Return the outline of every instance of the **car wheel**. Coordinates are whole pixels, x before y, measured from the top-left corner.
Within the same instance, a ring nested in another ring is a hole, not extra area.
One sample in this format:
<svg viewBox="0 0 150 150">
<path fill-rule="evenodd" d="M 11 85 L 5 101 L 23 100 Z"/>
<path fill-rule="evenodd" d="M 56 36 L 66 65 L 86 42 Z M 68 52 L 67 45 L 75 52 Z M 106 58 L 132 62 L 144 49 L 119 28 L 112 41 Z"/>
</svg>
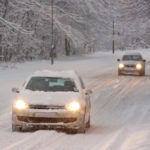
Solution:
<svg viewBox="0 0 150 150">
<path fill-rule="evenodd" d="M 90 118 L 89 116 L 88 122 L 86 124 L 86 128 L 90 128 Z"/>
<path fill-rule="evenodd" d="M 118 70 L 118 76 L 122 75 L 121 71 Z"/>
<path fill-rule="evenodd" d="M 67 134 L 76 134 L 77 132 L 77 130 L 75 129 L 67 129 Z"/>
<path fill-rule="evenodd" d="M 145 76 L 145 71 L 143 71 L 138 74 L 141 76 Z"/>
<path fill-rule="evenodd" d="M 12 125 L 12 131 L 22 131 L 22 128 L 17 126 L 13 124 Z"/>
<path fill-rule="evenodd" d="M 78 133 L 85 133 L 86 131 L 86 124 L 85 123 L 78 129 Z"/>
</svg>

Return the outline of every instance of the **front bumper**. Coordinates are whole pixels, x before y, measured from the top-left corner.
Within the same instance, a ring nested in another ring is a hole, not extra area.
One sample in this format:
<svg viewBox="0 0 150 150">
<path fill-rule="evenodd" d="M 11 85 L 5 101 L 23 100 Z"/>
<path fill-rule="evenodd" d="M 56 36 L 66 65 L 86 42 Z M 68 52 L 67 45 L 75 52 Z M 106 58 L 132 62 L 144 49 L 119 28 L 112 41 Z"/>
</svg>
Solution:
<svg viewBox="0 0 150 150">
<path fill-rule="evenodd" d="M 74 129 L 78 129 L 83 125 L 85 113 L 84 111 L 77 112 L 73 112 L 65 110 L 66 109 L 58 110 L 44 110 L 28 109 L 20 111 L 16 110 L 13 109 L 12 114 L 12 124 L 16 126 L 23 128 L 21 129 L 34 128 L 52 128 Z"/>
<path fill-rule="evenodd" d="M 136 67 L 132 67 L 128 68 L 130 67 L 126 67 L 122 69 L 118 68 L 118 71 L 125 74 L 136 73 L 138 74 L 144 71 L 143 67 L 141 70 L 137 70 Z"/>
</svg>

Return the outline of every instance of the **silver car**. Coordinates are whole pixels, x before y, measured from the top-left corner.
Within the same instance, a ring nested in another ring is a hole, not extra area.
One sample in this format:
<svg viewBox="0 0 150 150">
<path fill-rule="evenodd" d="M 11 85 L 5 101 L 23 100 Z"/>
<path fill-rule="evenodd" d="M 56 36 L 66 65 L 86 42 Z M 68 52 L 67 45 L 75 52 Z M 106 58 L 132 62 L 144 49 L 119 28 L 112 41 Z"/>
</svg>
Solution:
<svg viewBox="0 0 150 150">
<path fill-rule="evenodd" d="M 118 65 L 118 75 L 127 74 L 136 74 L 142 76 L 146 75 L 145 74 L 145 64 L 146 60 L 143 59 L 141 54 L 139 53 L 127 53 L 123 55 L 121 61 L 119 58 L 118 60 L 119 64 Z"/>
<path fill-rule="evenodd" d="M 73 71 L 69 71 L 57 72 L 51 71 L 45 70 L 47 71 L 40 71 L 33 74 L 29 77 L 21 89 L 13 88 L 12 91 L 16 93 L 16 98 L 14 101 L 12 108 L 12 131 L 17 131 L 29 129 L 41 129 L 45 128 L 56 129 L 66 129 L 70 132 L 74 131 L 76 132 L 85 133 L 86 129 L 90 127 L 90 106 L 91 108 L 90 100 L 90 96 L 91 90 L 86 90 L 83 83 L 82 79 Z"/>
</svg>

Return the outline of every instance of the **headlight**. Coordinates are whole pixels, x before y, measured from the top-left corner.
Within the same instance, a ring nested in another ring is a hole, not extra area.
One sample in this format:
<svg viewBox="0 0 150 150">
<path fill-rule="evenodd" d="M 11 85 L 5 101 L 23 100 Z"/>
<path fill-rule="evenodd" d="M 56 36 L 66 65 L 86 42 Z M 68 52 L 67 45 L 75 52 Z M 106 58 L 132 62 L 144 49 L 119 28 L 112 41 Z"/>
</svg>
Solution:
<svg viewBox="0 0 150 150">
<path fill-rule="evenodd" d="M 119 66 L 120 69 L 123 69 L 125 67 L 124 64 L 120 63 Z"/>
<path fill-rule="evenodd" d="M 137 64 L 136 67 L 137 70 L 141 70 L 142 68 L 142 64 Z"/>
<path fill-rule="evenodd" d="M 22 100 L 17 100 L 14 105 L 14 109 L 15 108 L 19 110 L 22 110 L 28 108 L 28 105 Z"/>
<path fill-rule="evenodd" d="M 66 109 L 72 111 L 79 111 L 81 108 L 81 106 L 79 102 L 75 101 L 71 103 L 66 106 Z"/>
</svg>

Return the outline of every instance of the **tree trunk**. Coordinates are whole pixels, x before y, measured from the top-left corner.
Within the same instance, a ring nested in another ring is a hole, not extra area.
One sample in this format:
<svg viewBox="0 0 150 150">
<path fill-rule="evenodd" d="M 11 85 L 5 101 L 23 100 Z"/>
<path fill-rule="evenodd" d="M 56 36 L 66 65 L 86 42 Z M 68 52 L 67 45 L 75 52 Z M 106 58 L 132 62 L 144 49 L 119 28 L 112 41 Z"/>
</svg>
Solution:
<svg viewBox="0 0 150 150">
<path fill-rule="evenodd" d="M 65 40 L 65 48 L 66 56 L 70 56 L 70 41 L 67 37 L 66 35 Z"/>
</svg>

